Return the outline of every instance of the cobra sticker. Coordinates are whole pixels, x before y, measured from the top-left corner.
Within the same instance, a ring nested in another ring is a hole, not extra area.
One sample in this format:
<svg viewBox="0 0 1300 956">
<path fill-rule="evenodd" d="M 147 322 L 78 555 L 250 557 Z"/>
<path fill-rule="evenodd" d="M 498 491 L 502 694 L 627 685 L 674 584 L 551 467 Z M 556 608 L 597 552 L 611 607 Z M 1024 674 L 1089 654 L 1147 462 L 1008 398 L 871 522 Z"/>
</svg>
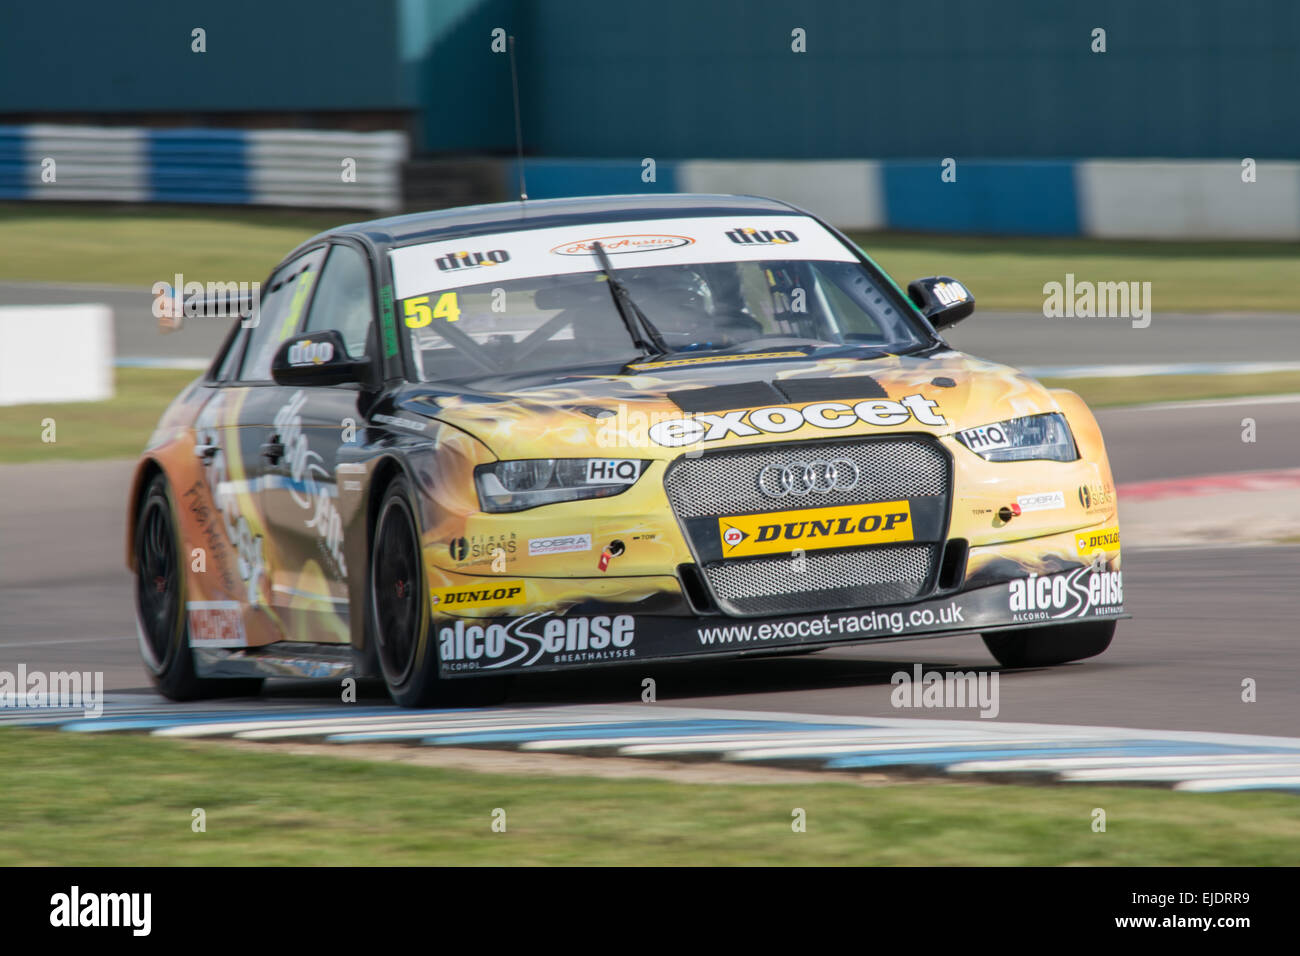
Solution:
<svg viewBox="0 0 1300 956">
<path fill-rule="evenodd" d="M 525 582 L 521 580 L 507 580 L 484 585 L 458 586 L 431 589 L 431 604 L 440 611 L 449 611 L 461 608 L 476 608 L 512 605 L 522 603 L 525 599 Z"/>
<path fill-rule="evenodd" d="M 845 428 L 860 422 L 877 426 L 897 426 L 914 420 L 924 425 L 941 426 L 948 424 L 938 408 L 938 403 L 918 393 L 906 396 L 897 401 L 885 399 L 870 399 L 851 404 L 840 402 L 817 402 L 798 408 L 780 406 L 737 410 L 720 414 L 702 414 L 660 422 L 648 428 L 649 437 L 661 446 L 676 447 L 720 440 L 730 436 L 743 437 L 792 432 L 806 425 L 831 430 Z"/>
<path fill-rule="evenodd" d="M 910 541 L 914 539 L 909 501 L 898 501 L 717 518 L 724 558 L 788 552 L 795 548 L 810 550 Z"/>
</svg>

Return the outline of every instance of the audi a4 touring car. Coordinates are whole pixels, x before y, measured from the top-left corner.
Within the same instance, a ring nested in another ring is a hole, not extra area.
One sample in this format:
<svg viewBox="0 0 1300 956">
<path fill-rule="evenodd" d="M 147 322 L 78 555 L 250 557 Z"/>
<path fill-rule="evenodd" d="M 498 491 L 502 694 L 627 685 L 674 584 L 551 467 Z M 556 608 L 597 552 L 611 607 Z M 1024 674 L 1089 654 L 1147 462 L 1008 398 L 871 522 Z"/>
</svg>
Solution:
<svg viewBox="0 0 1300 956">
<path fill-rule="evenodd" d="M 402 216 L 342 227 L 301 244 L 269 275 L 207 370 L 171 403 L 141 456 L 129 500 L 127 562 L 135 574 L 140 650 L 159 690 L 175 700 L 250 688 L 267 676 L 382 678 L 399 705 L 428 705 L 522 672 L 802 651 L 873 641 L 978 633 L 1004 667 L 1052 665 L 1102 653 L 1124 612 L 1115 490 L 1098 426 L 1082 399 L 1010 368 L 953 351 L 938 332 L 973 313 L 972 293 L 951 277 L 920 278 L 902 290 L 843 234 L 811 214 L 775 200 L 736 196 L 668 195 L 529 201 Z"/>
</svg>

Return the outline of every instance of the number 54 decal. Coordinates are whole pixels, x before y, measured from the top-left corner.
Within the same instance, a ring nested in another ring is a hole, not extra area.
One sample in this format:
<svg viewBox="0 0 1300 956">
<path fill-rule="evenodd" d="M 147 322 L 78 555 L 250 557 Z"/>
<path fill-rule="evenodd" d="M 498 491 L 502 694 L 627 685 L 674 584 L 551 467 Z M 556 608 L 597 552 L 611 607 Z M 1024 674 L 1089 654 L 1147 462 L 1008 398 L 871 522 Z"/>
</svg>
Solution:
<svg viewBox="0 0 1300 956">
<path fill-rule="evenodd" d="M 435 305 L 429 307 L 430 296 L 426 295 L 409 298 L 403 301 L 405 325 L 410 328 L 422 328 L 428 326 L 434 318 L 441 318 L 448 322 L 456 322 L 461 315 L 456 292 L 446 292 L 440 295 Z"/>
</svg>

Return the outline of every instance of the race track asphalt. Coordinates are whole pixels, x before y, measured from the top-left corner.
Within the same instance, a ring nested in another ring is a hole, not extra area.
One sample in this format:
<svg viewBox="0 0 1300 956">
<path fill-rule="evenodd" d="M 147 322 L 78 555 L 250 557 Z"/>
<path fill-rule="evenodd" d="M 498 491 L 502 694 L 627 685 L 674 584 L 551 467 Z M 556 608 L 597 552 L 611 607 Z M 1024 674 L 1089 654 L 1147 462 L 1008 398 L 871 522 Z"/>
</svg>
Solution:
<svg viewBox="0 0 1300 956">
<path fill-rule="evenodd" d="M 1045 319 L 1041 314 L 981 311 L 944 334 L 952 346 L 987 359 L 1019 367 L 1054 367 L 1078 365 L 1300 361 L 1300 318 L 1294 315 L 1214 315 L 1155 313 L 1149 327 L 1135 330 L 1127 319 Z M 165 335 L 159 333 L 148 290 L 106 286 L 0 282 L 0 306 L 24 304 L 62 304 L 100 302 L 113 307 L 116 353 L 121 359 L 211 359 L 232 324 L 228 319 L 190 319 L 181 330 Z"/>
<path fill-rule="evenodd" d="M 1111 650 L 1099 658 L 1058 668 L 1001 673 L 1001 720 L 1289 735 L 1300 735 L 1300 626 L 1295 613 L 1300 547 L 1263 547 L 1145 550 L 1125 548 L 1125 599 L 1134 619 L 1122 622 Z M 0 669 L 103 670 L 108 689 L 145 689 L 148 684 L 138 659 L 132 609 L 132 581 L 123 564 L 123 520 L 131 462 L 0 465 Z M 915 663 L 941 670 L 995 667 L 978 637 L 955 637 L 844 649 L 805 656 L 710 664 L 663 665 L 574 674 L 532 675 L 516 680 L 508 704 L 640 701 L 643 678 L 654 677 L 659 702 L 703 707 L 867 716 L 977 718 L 975 711 L 895 710 L 890 703 L 890 675 Z M 1300 400 L 1103 411 L 1099 413 L 1118 482 L 1219 472 L 1296 467 L 1300 462 Z M 275 683 L 264 694 L 336 700 L 337 685 Z M 1256 418 L 1258 442 L 1242 444 L 1240 419 Z M 1240 690 L 1246 677 L 1258 681 L 1258 701 L 1243 703 Z M 374 703 L 383 700 L 382 688 L 365 688 Z"/>
</svg>

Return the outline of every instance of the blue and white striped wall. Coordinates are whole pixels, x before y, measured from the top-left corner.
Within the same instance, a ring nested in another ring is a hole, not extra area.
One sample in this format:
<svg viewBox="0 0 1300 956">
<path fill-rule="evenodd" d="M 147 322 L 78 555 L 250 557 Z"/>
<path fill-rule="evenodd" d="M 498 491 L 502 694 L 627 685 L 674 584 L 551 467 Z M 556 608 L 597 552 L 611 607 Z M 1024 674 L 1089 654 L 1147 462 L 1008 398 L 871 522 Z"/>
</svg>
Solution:
<svg viewBox="0 0 1300 956">
<path fill-rule="evenodd" d="M 1038 236 L 1088 236 L 1104 238 L 1244 239 L 1300 240 L 1300 162 L 1259 161 L 1254 183 L 1244 183 L 1238 161 L 957 161 L 955 182 L 942 182 L 940 161 L 726 161 L 714 160 L 656 161 L 654 183 L 644 182 L 641 160 L 526 160 L 527 187 L 531 198 L 646 192 L 751 193 L 791 201 L 846 229 Z M 512 162 L 506 176 L 507 190 L 513 189 L 518 177 Z"/>
<path fill-rule="evenodd" d="M 44 125 L 0 126 L 0 199 L 242 204 L 395 210 L 401 207 L 401 166 L 409 154 L 406 134 L 392 131 L 365 133 L 287 130 L 187 129 L 168 130 Z M 344 181 L 344 160 L 355 161 L 355 182 Z"/>
</svg>

